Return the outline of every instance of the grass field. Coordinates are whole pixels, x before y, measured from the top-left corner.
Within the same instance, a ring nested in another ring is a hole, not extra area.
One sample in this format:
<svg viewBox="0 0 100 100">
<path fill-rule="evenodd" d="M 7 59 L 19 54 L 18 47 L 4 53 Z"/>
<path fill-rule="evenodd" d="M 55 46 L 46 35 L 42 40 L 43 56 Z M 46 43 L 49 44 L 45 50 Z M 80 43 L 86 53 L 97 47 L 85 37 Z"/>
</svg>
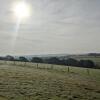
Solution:
<svg viewBox="0 0 100 100">
<path fill-rule="evenodd" d="M 28 64 L 22 63 L 16 63 L 16 65 L 10 64 L 13 62 L 9 62 L 5 64 L 0 63 L 0 100 L 100 100 L 100 70 L 96 69 L 89 69 L 91 73 L 87 74 L 87 70 L 84 68 L 70 67 L 70 71 L 68 74 L 67 67 L 65 66 L 61 66 L 53 65 L 53 69 L 51 69 L 51 65 L 43 64 L 39 64 L 37 69 L 37 64 L 26 63 Z"/>
</svg>

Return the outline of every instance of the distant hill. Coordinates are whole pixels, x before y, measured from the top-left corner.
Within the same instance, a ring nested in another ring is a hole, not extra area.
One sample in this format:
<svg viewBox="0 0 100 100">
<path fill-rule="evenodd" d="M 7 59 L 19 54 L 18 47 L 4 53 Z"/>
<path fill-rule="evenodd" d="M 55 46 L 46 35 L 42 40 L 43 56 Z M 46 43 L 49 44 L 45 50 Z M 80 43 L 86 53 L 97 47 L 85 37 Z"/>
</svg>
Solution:
<svg viewBox="0 0 100 100">
<path fill-rule="evenodd" d="M 68 56 L 68 54 L 45 54 L 43 55 L 21 55 L 23 56 L 30 60 L 31 59 L 34 57 L 46 58 L 53 57 L 59 57 L 57 58 L 62 57 Z M 20 56 L 14 56 L 18 58 Z"/>
<path fill-rule="evenodd" d="M 100 53 L 90 53 L 87 55 L 92 56 L 100 56 Z"/>
<path fill-rule="evenodd" d="M 50 57 L 56 57 L 61 58 L 59 57 L 63 58 L 61 57 L 67 58 L 79 56 L 100 56 L 100 53 L 88 53 L 86 54 L 49 54 L 35 55 L 19 55 L 22 56 L 23 56 L 29 59 L 32 59 L 32 57 L 40 57 L 44 58 L 47 57 L 45 58 Z M 15 56 L 17 59 L 19 56 Z"/>
</svg>

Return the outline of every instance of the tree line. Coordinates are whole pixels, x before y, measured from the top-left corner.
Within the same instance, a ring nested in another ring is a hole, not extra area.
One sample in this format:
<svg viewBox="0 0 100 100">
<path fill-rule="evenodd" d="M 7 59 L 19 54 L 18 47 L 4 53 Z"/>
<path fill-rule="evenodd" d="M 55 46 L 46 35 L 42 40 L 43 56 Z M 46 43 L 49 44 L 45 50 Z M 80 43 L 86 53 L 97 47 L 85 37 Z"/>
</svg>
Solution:
<svg viewBox="0 0 100 100">
<path fill-rule="evenodd" d="M 67 60 L 63 59 L 60 59 L 56 57 L 52 57 L 46 58 L 45 59 L 41 57 L 42 58 L 38 57 L 34 57 L 30 60 L 29 60 L 26 58 L 22 56 L 21 56 L 17 59 L 12 56 L 9 55 L 5 57 L 0 57 L 0 60 L 14 61 L 30 62 L 37 63 L 41 63 L 52 64 L 63 65 L 70 66 L 74 66 L 88 68 L 96 68 L 96 67 L 95 63 L 91 60 L 78 60 L 71 58 L 65 59 Z"/>
</svg>

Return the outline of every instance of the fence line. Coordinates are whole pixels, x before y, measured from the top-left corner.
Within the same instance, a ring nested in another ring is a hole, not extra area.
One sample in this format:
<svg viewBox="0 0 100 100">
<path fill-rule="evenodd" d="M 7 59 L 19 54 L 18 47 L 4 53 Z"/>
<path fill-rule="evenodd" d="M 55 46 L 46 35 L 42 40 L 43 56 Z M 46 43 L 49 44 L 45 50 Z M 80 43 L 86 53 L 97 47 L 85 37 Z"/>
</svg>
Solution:
<svg viewBox="0 0 100 100">
<path fill-rule="evenodd" d="M 67 66 L 61 65 L 45 64 L 41 63 L 24 62 L 16 61 L 2 61 L 4 60 L 0 61 L 0 64 L 10 65 L 23 66 L 23 67 L 27 66 L 39 69 L 39 68 L 42 69 L 40 68 L 44 69 L 48 69 L 55 70 L 56 69 L 57 70 L 64 71 L 69 73 L 74 72 L 76 73 L 77 71 L 78 68 L 80 70 L 81 68 L 83 73 L 84 68 L 85 70 L 85 72 L 89 77 L 92 69 L 88 68 L 74 67 Z M 77 68 L 76 70 L 75 72 L 75 68 Z M 81 71 L 79 71 L 80 72 L 81 74 Z"/>
</svg>

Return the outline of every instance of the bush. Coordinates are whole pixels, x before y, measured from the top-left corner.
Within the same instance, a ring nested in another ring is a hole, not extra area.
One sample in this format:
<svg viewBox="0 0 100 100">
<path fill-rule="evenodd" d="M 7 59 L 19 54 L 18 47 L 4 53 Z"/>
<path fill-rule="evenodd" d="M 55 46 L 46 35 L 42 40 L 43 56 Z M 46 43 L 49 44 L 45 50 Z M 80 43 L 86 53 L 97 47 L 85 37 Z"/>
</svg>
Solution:
<svg viewBox="0 0 100 100">
<path fill-rule="evenodd" d="M 43 60 L 41 58 L 37 57 L 33 57 L 31 61 L 32 62 L 39 63 L 43 63 Z"/>
<path fill-rule="evenodd" d="M 80 60 L 79 62 L 79 66 L 91 68 L 94 68 L 95 66 L 94 62 L 90 60 Z"/>
</svg>

